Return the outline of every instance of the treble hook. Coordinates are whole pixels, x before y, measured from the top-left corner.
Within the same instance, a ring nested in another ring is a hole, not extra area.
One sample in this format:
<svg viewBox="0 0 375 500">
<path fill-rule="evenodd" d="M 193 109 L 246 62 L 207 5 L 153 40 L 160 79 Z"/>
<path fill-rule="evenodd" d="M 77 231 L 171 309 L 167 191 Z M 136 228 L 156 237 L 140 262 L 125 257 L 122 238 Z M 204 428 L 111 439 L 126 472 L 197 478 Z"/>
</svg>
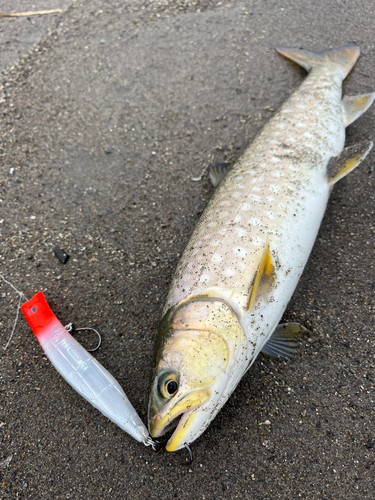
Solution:
<svg viewBox="0 0 375 500">
<path fill-rule="evenodd" d="M 155 445 L 155 449 L 153 446 L 153 450 L 156 451 L 160 451 L 163 447 L 168 441 L 168 438 L 162 440 L 158 440 L 154 439 L 153 441 Z"/>
<path fill-rule="evenodd" d="M 184 443 L 184 448 L 188 451 L 189 457 L 189 461 L 181 464 L 182 465 L 191 465 L 193 461 L 193 457 L 192 452 L 190 448 L 187 443 Z M 156 450 L 153 447 L 154 451 L 160 451 L 159 450 L 168 442 L 168 438 L 167 438 L 160 441 L 156 440 L 154 440 L 154 442 L 156 445 Z"/>
<path fill-rule="evenodd" d="M 190 448 L 187 443 L 184 443 L 184 446 L 188 452 L 190 459 L 187 463 L 181 464 L 184 465 L 191 465 L 193 462 L 193 457 L 192 452 Z"/>
<path fill-rule="evenodd" d="M 88 352 L 93 352 L 97 350 L 101 345 L 102 340 L 101 336 L 99 332 L 93 328 L 89 327 L 84 327 L 80 328 L 74 328 L 75 331 L 86 330 L 90 330 L 94 331 L 97 335 L 99 340 L 98 339 L 98 344 L 95 348 L 91 349 L 87 349 Z M 69 333 L 70 332 L 73 330 L 73 323 L 69 323 L 69 324 L 65 326 L 65 327 Z"/>
</svg>

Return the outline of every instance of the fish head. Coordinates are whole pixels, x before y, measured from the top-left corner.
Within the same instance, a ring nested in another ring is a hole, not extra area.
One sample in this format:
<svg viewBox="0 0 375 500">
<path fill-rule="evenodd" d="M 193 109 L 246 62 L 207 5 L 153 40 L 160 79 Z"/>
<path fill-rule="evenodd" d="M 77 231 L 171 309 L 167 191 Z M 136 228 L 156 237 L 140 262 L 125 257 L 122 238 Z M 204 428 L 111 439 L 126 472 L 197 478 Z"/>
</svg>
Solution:
<svg viewBox="0 0 375 500">
<path fill-rule="evenodd" d="M 149 405 L 149 429 L 152 437 L 157 438 L 176 427 L 166 446 L 166 451 L 176 451 L 195 440 L 206 428 L 216 413 L 215 406 L 227 382 L 226 370 L 229 358 L 228 345 L 222 337 L 214 332 L 198 330 L 169 330 L 162 348 L 157 359 L 151 389 Z"/>
</svg>

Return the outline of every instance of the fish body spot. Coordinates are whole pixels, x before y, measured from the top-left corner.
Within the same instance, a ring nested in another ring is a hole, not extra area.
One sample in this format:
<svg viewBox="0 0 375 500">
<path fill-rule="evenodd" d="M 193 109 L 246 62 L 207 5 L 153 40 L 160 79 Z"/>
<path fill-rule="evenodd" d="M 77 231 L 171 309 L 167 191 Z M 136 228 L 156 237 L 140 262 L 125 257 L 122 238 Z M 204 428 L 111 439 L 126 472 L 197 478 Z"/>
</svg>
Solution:
<svg viewBox="0 0 375 500">
<path fill-rule="evenodd" d="M 221 240 L 217 239 L 213 240 L 210 243 L 211 246 L 216 247 L 220 245 L 221 244 Z"/>
<path fill-rule="evenodd" d="M 227 211 L 223 211 L 219 213 L 218 217 L 222 219 L 227 217 L 229 214 L 229 212 Z"/>
<path fill-rule="evenodd" d="M 284 177 L 286 175 L 281 171 L 275 170 L 271 172 L 271 175 L 276 178 Z"/>
<path fill-rule="evenodd" d="M 258 226 L 262 225 L 261 224 L 261 220 L 257 218 L 253 217 L 248 220 L 249 225 Z"/>
<path fill-rule="evenodd" d="M 261 197 L 258 197 L 260 196 L 253 194 L 251 194 L 247 197 L 251 200 L 258 203 L 261 202 Z M 251 208 L 251 205 L 248 206 Z"/>
<path fill-rule="evenodd" d="M 249 254 L 248 253 L 243 247 L 239 247 L 237 246 L 233 248 L 232 249 L 233 253 L 238 256 L 241 257 L 245 257 Z"/>
<path fill-rule="evenodd" d="M 244 237 L 247 235 L 247 231 L 244 228 L 238 227 L 235 230 L 235 234 L 240 237 Z"/>
<path fill-rule="evenodd" d="M 269 190 L 274 193 L 278 193 L 280 190 L 280 186 L 274 184 L 270 184 L 269 186 Z"/>
<path fill-rule="evenodd" d="M 223 260 L 222 256 L 220 254 L 216 253 L 214 253 L 211 258 L 211 261 L 214 263 L 221 263 Z"/>
<path fill-rule="evenodd" d="M 231 204 L 232 203 L 228 200 L 224 200 L 220 202 L 220 206 L 230 206 Z"/>
<path fill-rule="evenodd" d="M 202 282 L 204 283 L 208 281 L 209 281 L 210 277 L 209 274 L 205 273 L 203 273 L 200 277 L 199 279 L 201 283 Z"/>
<path fill-rule="evenodd" d="M 261 237 L 257 236 L 256 235 L 253 239 L 252 243 L 257 246 L 259 246 L 264 245 L 265 241 Z"/>
<path fill-rule="evenodd" d="M 227 268 L 223 271 L 223 275 L 227 277 L 232 277 L 236 274 L 236 270 L 234 268 L 230 267 L 228 268 Z"/>
<path fill-rule="evenodd" d="M 251 205 L 248 203 L 245 202 L 241 204 L 241 211 L 247 211 L 251 210 Z"/>
</svg>

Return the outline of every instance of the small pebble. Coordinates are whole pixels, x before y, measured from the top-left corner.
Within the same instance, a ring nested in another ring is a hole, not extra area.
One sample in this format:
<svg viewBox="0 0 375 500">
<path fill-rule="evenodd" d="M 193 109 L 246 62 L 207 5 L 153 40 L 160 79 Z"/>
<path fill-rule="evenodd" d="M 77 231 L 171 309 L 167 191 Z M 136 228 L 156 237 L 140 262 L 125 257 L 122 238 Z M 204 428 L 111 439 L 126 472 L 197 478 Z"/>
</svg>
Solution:
<svg viewBox="0 0 375 500">
<path fill-rule="evenodd" d="M 60 261 L 62 264 L 66 264 L 69 259 L 69 255 L 64 251 L 61 249 L 57 247 L 56 246 L 53 250 L 55 255 Z"/>
</svg>

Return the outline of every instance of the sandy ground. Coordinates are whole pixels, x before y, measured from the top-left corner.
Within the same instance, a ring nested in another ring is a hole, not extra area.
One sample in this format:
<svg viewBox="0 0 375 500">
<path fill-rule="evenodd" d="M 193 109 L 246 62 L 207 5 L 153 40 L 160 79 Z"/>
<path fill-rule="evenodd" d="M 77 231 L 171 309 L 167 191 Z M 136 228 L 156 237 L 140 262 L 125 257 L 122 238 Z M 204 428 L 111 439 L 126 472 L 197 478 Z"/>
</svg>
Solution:
<svg viewBox="0 0 375 500">
<path fill-rule="evenodd" d="M 19 58 L 27 53 L 46 33 L 49 26 L 59 18 L 60 14 L 51 14 L 47 15 L 36 15 L 14 18 L 0 17 L 0 71 L 14 64 Z M 67 0 L 6 0 L 0 0 L 0 13 L 4 14 L 34 12 L 58 9 L 66 10 L 71 1 Z"/>
<path fill-rule="evenodd" d="M 146 419 L 150 367 L 154 337 L 173 271 L 194 227 L 213 191 L 206 176 L 199 183 L 191 180 L 212 162 L 234 162 L 266 121 L 304 78 L 304 71 L 275 54 L 274 46 L 299 46 L 316 50 L 352 43 L 361 46 L 362 56 L 344 84 L 344 93 L 353 95 L 375 90 L 374 6 L 371 1 L 339 2 L 332 0 L 227 2 L 173 1 L 81 1 L 54 19 L 47 35 L 2 76 L 0 166 L 0 271 L 29 297 L 41 289 L 63 325 L 72 320 L 78 326 L 95 326 L 103 335 L 103 344 L 95 357 L 118 379 L 142 418 Z M 0 497 L 38 499 L 236 499 L 371 499 L 375 498 L 374 329 L 374 293 L 375 221 L 374 216 L 375 152 L 360 167 L 336 186 L 309 262 L 284 318 L 299 322 L 310 330 L 294 360 L 279 363 L 260 356 L 206 433 L 193 444 L 194 463 L 184 467 L 185 453 L 152 452 L 130 438 L 73 392 L 51 366 L 22 317 L 8 350 L 0 350 Z M 17 297 L 4 283 L 0 289 L 0 340 L 5 346 L 15 315 Z M 375 106 L 348 129 L 347 144 L 374 138 Z M 64 267 L 51 251 L 57 245 L 71 255 Z M 88 346 L 87 334 L 78 338 Z M 54 8 L 51 3 L 36 8 Z"/>
</svg>

